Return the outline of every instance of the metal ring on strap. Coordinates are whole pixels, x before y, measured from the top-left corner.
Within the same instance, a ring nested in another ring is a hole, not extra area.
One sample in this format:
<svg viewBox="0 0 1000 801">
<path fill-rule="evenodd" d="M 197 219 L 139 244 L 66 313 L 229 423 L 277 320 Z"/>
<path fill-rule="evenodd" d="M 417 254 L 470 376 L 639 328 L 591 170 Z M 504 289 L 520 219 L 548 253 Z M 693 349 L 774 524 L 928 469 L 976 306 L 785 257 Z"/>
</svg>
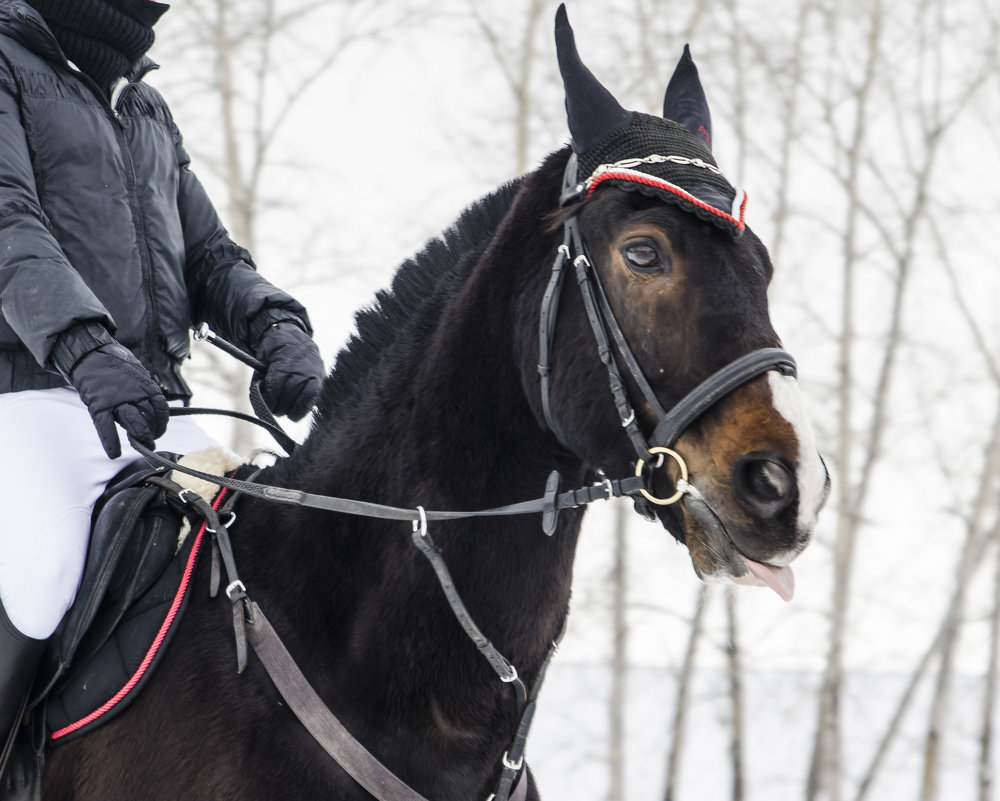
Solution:
<svg viewBox="0 0 1000 801">
<path fill-rule="evenodd" d="M 672 458 L 678 465 L 681 474 L 679 484 L 683 481 L 686 485 L 688 477 L 688 468 L 683 458 L 674 450 L 660 446 L 649 448 L 649 454 L 663 454 Z M 667 498 L 656 498 L 643 487 L 640 492 L 647 500 L 657 505 L 670 505 L 677 502 L 685 493 L 686 489 L 678 488 L 674 494 Z M 641 476 L 646 461 L 640 458 L 636 461 L 635 476 Z"/>
</svg>

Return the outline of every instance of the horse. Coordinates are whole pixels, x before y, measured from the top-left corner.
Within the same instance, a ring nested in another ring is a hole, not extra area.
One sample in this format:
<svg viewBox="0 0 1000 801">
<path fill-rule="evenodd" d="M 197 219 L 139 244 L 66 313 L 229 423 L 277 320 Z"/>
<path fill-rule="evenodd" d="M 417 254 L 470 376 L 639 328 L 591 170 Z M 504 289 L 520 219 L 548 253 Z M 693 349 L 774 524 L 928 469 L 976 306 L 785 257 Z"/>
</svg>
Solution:
<svg viewBox="0 0 1000 801">
<path fill-rule="evenodd" d="M 357 328 L 326 379 L 307 438 L 292 454 L 265 468 L 248 484 L 411 511 L 401 518 L 344 514 L 247 493 L 239 499 L 229 538 L 246 594 L 262 612 L 322 704 L 402 789 L 396 794 L 361 785 L 296 718 L 259 658 L 251 653 L 241 674 L 234 667 L 230 604 L 196 591 L 153 679 L 124 715 L 48 753 L 42 796 L 53 801 L 216 799 L 435 799 L 539 798 L 533 777 L 511 745 L 523 746 L 525 700 L 532 700 L 568 614 L 574 557 L 587 500 L 622 493 L 684 545 L 700 578 L 769 585 L 787 598 L 791 592 L 790 562 L 807 546 L 830 483 L 803 408 L 793 366 L 769 320 L 767 290 L 773 271 L 766 248 L 743 220 L 744 196 L 723 177 L 711 153 L 711 121 L 697 71 L 687 48 L 668 85 L 662 117 L 625 110 L 583 64 L 563 6 L 555 19 L 571 141 L 531 171 L 474 202 L 449 229 L 400 267 L 390 286 L 356 316 Z M 449 517 L 432 510 L 486 510 L 514 506 L 512 513 Z M 207 588 L 211 566 L 202 558 L 193 569 L 192 586 Z M 541 497 L 527 514 L 517 504 Z"/>
</svg>

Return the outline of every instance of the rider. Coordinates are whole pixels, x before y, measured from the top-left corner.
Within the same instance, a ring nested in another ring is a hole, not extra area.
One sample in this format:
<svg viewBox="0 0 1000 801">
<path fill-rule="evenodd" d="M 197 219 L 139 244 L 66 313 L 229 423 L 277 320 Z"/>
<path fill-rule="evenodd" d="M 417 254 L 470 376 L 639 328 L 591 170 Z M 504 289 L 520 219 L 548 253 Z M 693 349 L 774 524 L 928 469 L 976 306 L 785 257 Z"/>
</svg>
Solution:
<svg viewBox="0 0 1000 801">
<path fill-rule="evenodd" d="M 144 54 L 153 42 L 153 26 L 169 6 L 150 0 L 0 0 L 0 749 L 14 725 L 44 645 L 73 601 L 82 572 L 93 506 L 108 479 L 138 455 L 121 436 L 124 432 L 146 446 L 184 454 L 212 442 L 187 416 L 168 420 L 168 403 L 186 403 L 191 393 L 179 370 L 188 353 L 190 326 L 202 321 L 264 362 L 263 396 L 275 412 L 300 420 L 309 410 L 322 381 L 323 366 L 304 307 L 258 274 L 248 253 L 230 239 L 195 175 L 166 103 L 141 77 L 155 66 Z"/>
</svg>

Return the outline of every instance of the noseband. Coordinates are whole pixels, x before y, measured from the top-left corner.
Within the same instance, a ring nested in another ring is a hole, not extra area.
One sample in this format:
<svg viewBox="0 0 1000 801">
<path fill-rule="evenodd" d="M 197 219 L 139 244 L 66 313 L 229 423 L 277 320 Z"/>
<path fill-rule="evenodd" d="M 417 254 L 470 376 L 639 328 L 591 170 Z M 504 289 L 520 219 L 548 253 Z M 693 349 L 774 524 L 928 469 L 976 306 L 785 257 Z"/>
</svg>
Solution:
<svg viewBox="0 0 1000 801">
<path fill-rule="evenodd" d="M 615 317 L 596 271 L 589 257 L 574 214 L 564 222 L 564 239 L 555 258 L 550 279 L 542 300 L 539 325 L 539 371 L 543 414 L 551 431 L 559 436 L 550 401 L 550 360 L 553 347 L 558 306 L 567 263 L 572 263 L 589 322 L 596 341 L 599 358 L 607 370 L 611 392 L 621 422 L 637 456 L 636 475 L 641 473 L 644 465 L 653 456 L 659 455 L 657 466 L 661 466 L 663 453 L 671 455 L 686 474 L 686 467 L 682 458 L 670 449 L 684 430 L 705 411 L 733 390 L 770 370 L 777 370 L 784 375 L 796 376 L 796 365 L 792 356 L 781 348 L 762 348 L 751 351 L 727 364 L 700 383 L 668 411 L 664 409 L 643 373 Z M 611 346 L 613 340 L 615 349 L 656 420 L 654 430 L 647 440 L 637 424 L 636 414 Z M 577 157 L 571 153 L 564 175 L 561 205 L 579 199 L 585 187 L 577 181 Z M 643 490 L 642 495 L 649 501 L 663 505 L 676 501 L 682 492 L 663 500 Z"/>
</svg>

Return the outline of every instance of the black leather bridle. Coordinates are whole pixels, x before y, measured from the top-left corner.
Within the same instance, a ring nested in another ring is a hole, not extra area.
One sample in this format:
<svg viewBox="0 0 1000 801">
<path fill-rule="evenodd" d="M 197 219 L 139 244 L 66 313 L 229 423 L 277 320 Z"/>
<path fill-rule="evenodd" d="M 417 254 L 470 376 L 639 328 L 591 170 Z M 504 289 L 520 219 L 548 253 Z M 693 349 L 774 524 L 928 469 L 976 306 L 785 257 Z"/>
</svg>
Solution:
<svg viewBox="0 0 1000 801">
<path fill-rule="evenodd" d="M 607 370 L 611 392 L 621 423 L 636 454 L 636 476 L 640 475 L 651 456 L 658 456 L 657 466 L 662 465 L 664 453 L 677 461 L 686 480 L 686 467 L 682 459 L 672 448 L 679 436 L 702 413 L 733 390 L 768 371 L 777 370 L 784 375 L 796 376 L 796 363 L 789 353 L 779 348 L 762 348 L 753 350 L 729 363 L 701 382 L 668 411 L 664 409 L 641 369 L 615 317 L 599 278 L 588 255 L 578 224 L 577 213 L 565 219 L 563 244 L 558 248 L 548 285 L 543 296 L 539 321 L 539 372 L 543 415 L 550 430 L 559 438 L 559 428 L 552 409 L 550 397 L 550 360 L 552 355 L 558 309 L 567 263 L 573 265 L 589 323 L 596 341 L 599 358 Z M 656 418 L 656 425 L 648 438 L 642 433 L 617 360 L 610 343 Z M 586 186 L 578 181 L 576 154 L 571 154 L 564 173 L 561 205 L 579 201 Z M 668 498 L 657 498 L 646 489 L 640 492 L 647 501 L 662 505 L 675 502 L 684 493 L 678 492 Z"/>
</svg>

